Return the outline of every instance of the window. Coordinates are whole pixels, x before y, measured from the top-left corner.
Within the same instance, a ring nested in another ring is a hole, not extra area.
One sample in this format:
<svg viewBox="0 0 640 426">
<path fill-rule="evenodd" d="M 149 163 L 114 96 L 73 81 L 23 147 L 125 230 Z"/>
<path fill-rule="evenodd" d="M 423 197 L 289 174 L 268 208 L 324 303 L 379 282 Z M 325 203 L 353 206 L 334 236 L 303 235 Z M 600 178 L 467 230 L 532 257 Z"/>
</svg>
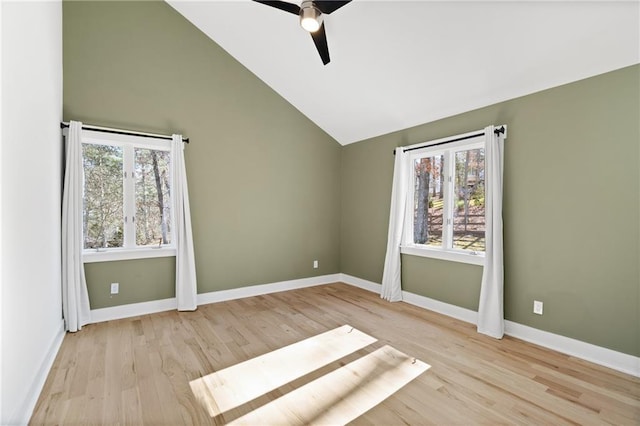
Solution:
<svg viewBox="0 0 640 426">
<path fill-rule="evenodd" d="M 170 141 L 131 136 L 106 134 L 90 131 L 83 131 L 82 155 L 83 159 L 83 240 L 85 262 L 175 255 L 172 240 L 171 164 Z"/>
<path fill-rule="evenodd" d="M 402 249 L 403 253 L 479 264 L 483 264 L 485 245 L 484 173 L 484 136 L 474 138 L 448 144 L 421 148 L 409 155 L 411 179 L 405 223 L 405 234 Z"/>
</svg>

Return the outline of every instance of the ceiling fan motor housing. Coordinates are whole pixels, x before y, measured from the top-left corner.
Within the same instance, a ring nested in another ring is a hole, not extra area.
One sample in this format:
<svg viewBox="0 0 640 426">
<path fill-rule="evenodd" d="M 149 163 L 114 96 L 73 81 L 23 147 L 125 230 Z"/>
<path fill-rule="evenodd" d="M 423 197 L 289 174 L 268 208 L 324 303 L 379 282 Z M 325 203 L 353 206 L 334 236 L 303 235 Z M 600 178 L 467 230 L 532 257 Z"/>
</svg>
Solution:
<svg viewBox="0 0 640 426">
<path fill-rule="evenodd" d="M 322 14 L 320 10 L 316 7 L 313 1 L 309 0 L 302 1 L 300 8 L 300 24 L 303 28 L 309 32 L 313 32 L 317 31 L 320 27 L 322 23 Z"/>
</svg>

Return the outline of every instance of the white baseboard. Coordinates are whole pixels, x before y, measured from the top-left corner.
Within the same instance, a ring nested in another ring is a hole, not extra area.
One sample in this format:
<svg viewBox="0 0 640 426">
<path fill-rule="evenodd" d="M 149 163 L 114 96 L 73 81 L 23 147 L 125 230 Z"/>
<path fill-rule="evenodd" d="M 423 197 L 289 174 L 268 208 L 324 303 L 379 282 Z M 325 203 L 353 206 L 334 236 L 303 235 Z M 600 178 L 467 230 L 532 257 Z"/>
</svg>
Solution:
<svg viewBox="0 0 640 426">
<path fill-rule="evenodd" d="M 586 360 L 633 376 L 640 377 L 640 357 L 637 357 L 574 339 L 537 329 L 511 321 L 505 320 L 505 334 L 523 340 L 572 356 Z"/>
<path fill-rule="evenodd" d="M 477 324 L 477 312 L 475 311 L 464 308 L 412 293 L 403 290 L 402 294 L 404 302 L 426 309 L 466 322 L 474 324 Z"/>
<path fill-rule="evenodd" d="M 446 303 L 430 298 L 405 291 L 402 291 L 402 301 L 426 309 L 452 317 L 467 322 L 477 324 L 477 312 Z M 373 282 L 346 274 L 340 274 L 341 278 L 341 282 L 361 288 L 379 294 L 381 290 L 381 285 Z"/>
<path fill-rule="evenodd" d="M 39 368 L 29 390 L 27 399 L 23 401 L 22 406 L 16 408 L 9 419 L 8 424 L 15 424 L 24 425 L 28 424 L 49 373 L 65 336 L 64 321 L 61 320 L 60 324 L 45 356 L 42 363 Z M 10 391 L 8 388 L 4 391 Z"/>
<path fill-rule="evenodd" d="M 197 299 L 198 305 L 206 304 L 262 295 L 296 289 L 326 284 L 335 283 L 340 281 L 340 274 L 327 275 L 300 279 L 237 288 L 200 294 L 198 294 Z"/>
<path fill-rule="evenodd" d="M 367 290 L 376 293 L 380 294 L 381 290 L 381 285 L 377 283 L 346 274 L 342 273 L 339 276 L 339 281 L 347 284 Z"/>
<path fill-rule="evenodd" d="M 197 295 L 197 304 L 200 305 L 243 298 L 279 292 L 313 286 L 338 282 L 340 281 L 340 274 L 327 275 L 293 280 L 250 286 L 227 290 L 204 293 Z M 129 304 L 112 307 L 91 310 L 91 322 L 94 323 L 120 319 L 177 309 L 177 303 L 175 298 L 169 298 L 160 300 Z"/>
<path fill-rule="evenodd" d="M 91 310 L 91 322 L 95 323 L 126 318 L 171 310 L 177 309 L 177 303 L 175 298 L 159 300 L 128 304 L 105 308 L 95 309 Z"/>
<path fill-rule="evenodd" d="M 567 337 L 548 332 L 510 321 L 505 320 L 505 334 L 535 344 L 572 356 L 586 360 L 633 376 L 640 377 L 640 357 L 630 355 Z M 477 312 L 408 292 L 402 291 L 403 301 L 442 314 L 473 324 L 477 324 Z M 380 284 L 365 280 L 345 274 L 340 274 L 342 282 L 373 292 L 380 293 Z"/>
</svg>

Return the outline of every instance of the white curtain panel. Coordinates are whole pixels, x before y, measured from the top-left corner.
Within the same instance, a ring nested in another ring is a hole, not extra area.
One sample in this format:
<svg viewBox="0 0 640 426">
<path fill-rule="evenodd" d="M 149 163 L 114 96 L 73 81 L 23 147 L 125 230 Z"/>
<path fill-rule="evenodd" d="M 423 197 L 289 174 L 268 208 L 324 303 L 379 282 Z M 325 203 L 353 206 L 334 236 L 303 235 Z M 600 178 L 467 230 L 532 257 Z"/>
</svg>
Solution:
<svg viewBox="0 0 640 426">
<path fill-rule="evenodd" d="M 400 249 L 403 233 L 403 227 L 405 216 L 407 201 L 409 182 L 409 168 L 408 157 L 401 146 L 395 149 L 395 160 L 391 200 L 387 247 L 384 266 L 381 291 L 381 298 L 385 299 L 392 302 L 402 300 L 401 277 L 401 260 Z"/>
<path fill-rule="evenodd" d="M 504 313 L 503 304 L 504 282 L 503 243 L 503 232 L 502 209 L 504 133 L 495 134 L 495 126 L 485 127 L 485 207 L 486 233 L 485 264 L 483 270 L 478 315 L 477 332 L 496 338 L 502 338 L 504 334 Z"/>
<path fill-rule="evenodd" d="M 82 122 L 70 121 L 68 133 L 65 139 L 66 143 L 65 152 L 66 160 L 64 181 L 62 219 L 62 293 L 63 313 L 66 331 L 74 332 L 78 331 L 91 320 L 90 313 L 90 307 L 82 257 L 83 245 L 83 177 L 82 148 Z"/>
<path fill-rule="evenodd" d="M 191 223 L 187 181 L 184 157 L 184 146 L 181 135 L 175 134 L 172 137 L 172 166 L 174 206 L 174 238 L 176 249 L 176 290 L 177 310 L 182 311 L 193 311 L 197 309 L 197 287 L 195 261 Z"/>
</svg>

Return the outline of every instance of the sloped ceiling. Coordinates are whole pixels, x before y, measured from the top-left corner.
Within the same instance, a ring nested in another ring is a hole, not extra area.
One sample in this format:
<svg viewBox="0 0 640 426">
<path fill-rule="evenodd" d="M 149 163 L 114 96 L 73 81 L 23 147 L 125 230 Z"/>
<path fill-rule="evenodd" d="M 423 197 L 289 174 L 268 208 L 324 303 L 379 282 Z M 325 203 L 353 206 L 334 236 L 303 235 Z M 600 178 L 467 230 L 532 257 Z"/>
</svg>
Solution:
<svg viewBox="0 0 640 426">
<path fill-rule="evenodd" d="M 640 63 L 640 2 L 632 1 L 386 1 L 356 0 L 324 18 L 332 62 L 323 66 L 310 36 L 300 27 L 296 16 L 249 0 L 205 1 L 168 0 L 169 4 L 341 144 L 347 144 L 417 125 L 634 64 Z"/>
</svg>

